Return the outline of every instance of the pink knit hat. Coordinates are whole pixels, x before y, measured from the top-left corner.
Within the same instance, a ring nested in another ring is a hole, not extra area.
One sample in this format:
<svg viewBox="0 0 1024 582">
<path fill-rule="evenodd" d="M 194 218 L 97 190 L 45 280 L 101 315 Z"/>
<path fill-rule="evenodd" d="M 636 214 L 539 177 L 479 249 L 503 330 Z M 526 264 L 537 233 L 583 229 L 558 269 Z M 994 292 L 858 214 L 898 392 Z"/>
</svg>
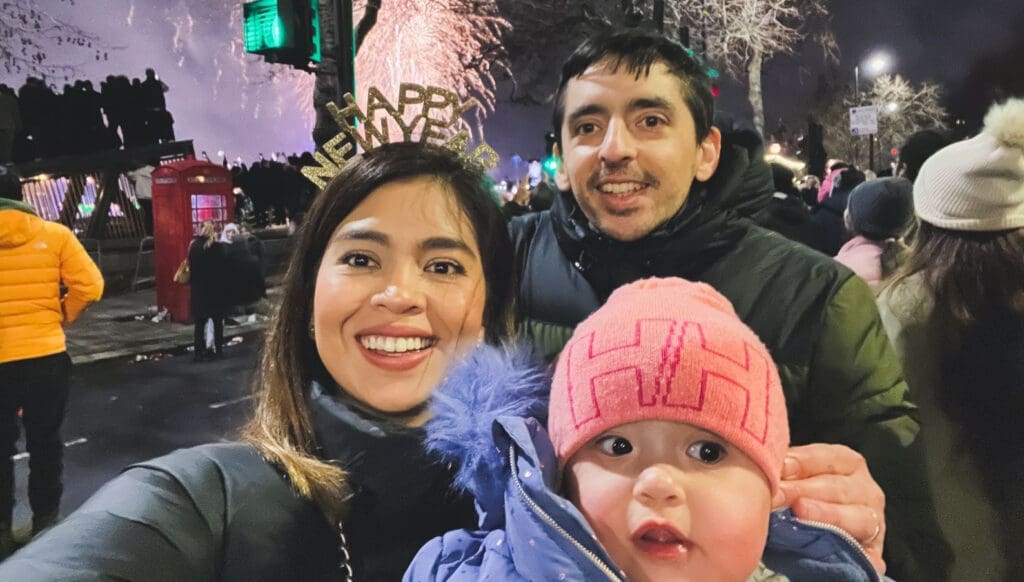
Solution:
<svg viewBox="0 0 1024 582">
<path fill-rule="evenodd" d="M 666 420 L 689 424 L 713 432 L 746 453 L 765 473 L 773 493 L 777 488 L 789 439 L 786 406 L 779 376 L 768 350 L 736 314 L 728 300 L 708 285 L 671 278 L 642 280 L 617 289 L 605 304 L 578 326 L 557 362 L 551 391 L 549 430 L 558 458 L 563 466 L 583 444 L 613 427 L 641 420 Z"/>
</svg>

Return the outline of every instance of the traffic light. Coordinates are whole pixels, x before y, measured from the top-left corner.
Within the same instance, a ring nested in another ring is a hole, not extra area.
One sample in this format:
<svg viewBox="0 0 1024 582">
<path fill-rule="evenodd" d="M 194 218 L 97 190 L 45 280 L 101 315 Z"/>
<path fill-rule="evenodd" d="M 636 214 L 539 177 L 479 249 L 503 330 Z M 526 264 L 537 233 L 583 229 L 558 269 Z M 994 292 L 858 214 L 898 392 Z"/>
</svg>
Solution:
<svg viewBox="0 0 1024 582">
<path fill-rule="evenodd" d="M 319 63 L 321 59 L 320 36 L 320 24 L 318 0 L 256 0 L 243 5 L 243 28 L 245 51 L 251 53 L 262 55 L 267 62 L 288 64 L 301 69 L 308 69 L 310 62 Z"/>
<path fill-rule="evenodd" d="M 557 172 L 558 168 L 558 161 L 553 152 L 554 145 L 557 143 L 557 137 L 553 131 L 545 132 L 545 151 L 546 157 L 542 163 L 542 170 L 550 176 L 554 176 Z"/>
</svg>

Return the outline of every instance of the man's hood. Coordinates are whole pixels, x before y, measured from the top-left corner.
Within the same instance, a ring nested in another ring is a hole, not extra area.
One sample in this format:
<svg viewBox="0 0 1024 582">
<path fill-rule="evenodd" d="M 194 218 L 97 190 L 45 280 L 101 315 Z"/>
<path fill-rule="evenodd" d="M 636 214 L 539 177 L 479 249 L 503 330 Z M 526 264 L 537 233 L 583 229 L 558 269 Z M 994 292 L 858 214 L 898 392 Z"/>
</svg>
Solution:
<svg viewBox="0 0 1024 582">
<path fill-rule="evenodd" d="M 29 205 L 21 202 L 0 198 L 0 248 L 11 248 L 21 246 L 35 238 L 44 226 L 44 221 L 36 215 L 34 209 Z"/>
</svg>

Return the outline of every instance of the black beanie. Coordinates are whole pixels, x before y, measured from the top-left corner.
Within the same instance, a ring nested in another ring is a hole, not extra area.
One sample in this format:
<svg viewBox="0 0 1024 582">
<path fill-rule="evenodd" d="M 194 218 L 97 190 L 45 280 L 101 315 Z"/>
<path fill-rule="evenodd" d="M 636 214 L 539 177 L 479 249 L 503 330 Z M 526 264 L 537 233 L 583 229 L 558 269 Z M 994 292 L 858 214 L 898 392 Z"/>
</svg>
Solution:
<svg viewBox="0 0 1024 582">
<path fill-rule="evenodd" d="M 873 240 L 879 241 L 902 236 L 913 219 L 913 199 L 911 182 L 904 178 L 883 178 L 861 183 L 850 194 L 847 207 L 850 223 L 856 233 Z"/>
<path fill-rule="evenodd" d="M 899 164 L 905 165 L 906 177 L 912 182 L 916 181 L 919 170 L 925 161 L 934 153 L 952 143 L 948 136 L 935 130 L 921 130 L 909 136 L 899 150 Z"/>
</svg>

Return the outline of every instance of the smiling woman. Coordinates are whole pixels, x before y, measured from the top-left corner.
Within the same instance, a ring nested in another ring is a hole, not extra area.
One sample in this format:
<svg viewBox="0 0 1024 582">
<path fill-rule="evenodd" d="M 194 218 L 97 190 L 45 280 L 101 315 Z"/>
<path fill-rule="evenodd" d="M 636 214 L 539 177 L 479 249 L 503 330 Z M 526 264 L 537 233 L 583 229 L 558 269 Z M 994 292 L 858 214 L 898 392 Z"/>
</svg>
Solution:
<svg viewBox="0 0 1024 582">
<path fill-rule="evenodd" d="M 337 228 L 327 248 L 317 276 L 313 315 L 316 343 L 321 358 L 331 375 L 351 397 L 376 410 L 406 415 L 415 425 L 425 420 L 427 397 L 455 355 L 478 342 L 483 330 L 483 311 L 486 285 L 473 227 L 465 213 L 451 207 L 449 188 L 443 181 L 429 175 L 385 184 L 353 210 Z"/>
<path fill-rule="evenodd" d="M 495 344 L 511 334 L 513 323 L 512 249 L 501 213 L 484 186 L 483 177 L 448 150 L 419 143 L 395 143 L 370 150 L 335 178 L 313 204 L 296 241 L 278 312 L 268 334 L 256 380 L 259 402 L 241 443 L 199 446 L 131 467 L 65 521 L 0 565 L 0 580 L 339 580 L 397 580 L 421 544 L 442 532 L 476 523 L 470 499 L 450 493 L 451 468 L 424 450 L 422 424 L 428 416 L 426 403 L 453 359 L 484 340 Z"/>
</svg>

